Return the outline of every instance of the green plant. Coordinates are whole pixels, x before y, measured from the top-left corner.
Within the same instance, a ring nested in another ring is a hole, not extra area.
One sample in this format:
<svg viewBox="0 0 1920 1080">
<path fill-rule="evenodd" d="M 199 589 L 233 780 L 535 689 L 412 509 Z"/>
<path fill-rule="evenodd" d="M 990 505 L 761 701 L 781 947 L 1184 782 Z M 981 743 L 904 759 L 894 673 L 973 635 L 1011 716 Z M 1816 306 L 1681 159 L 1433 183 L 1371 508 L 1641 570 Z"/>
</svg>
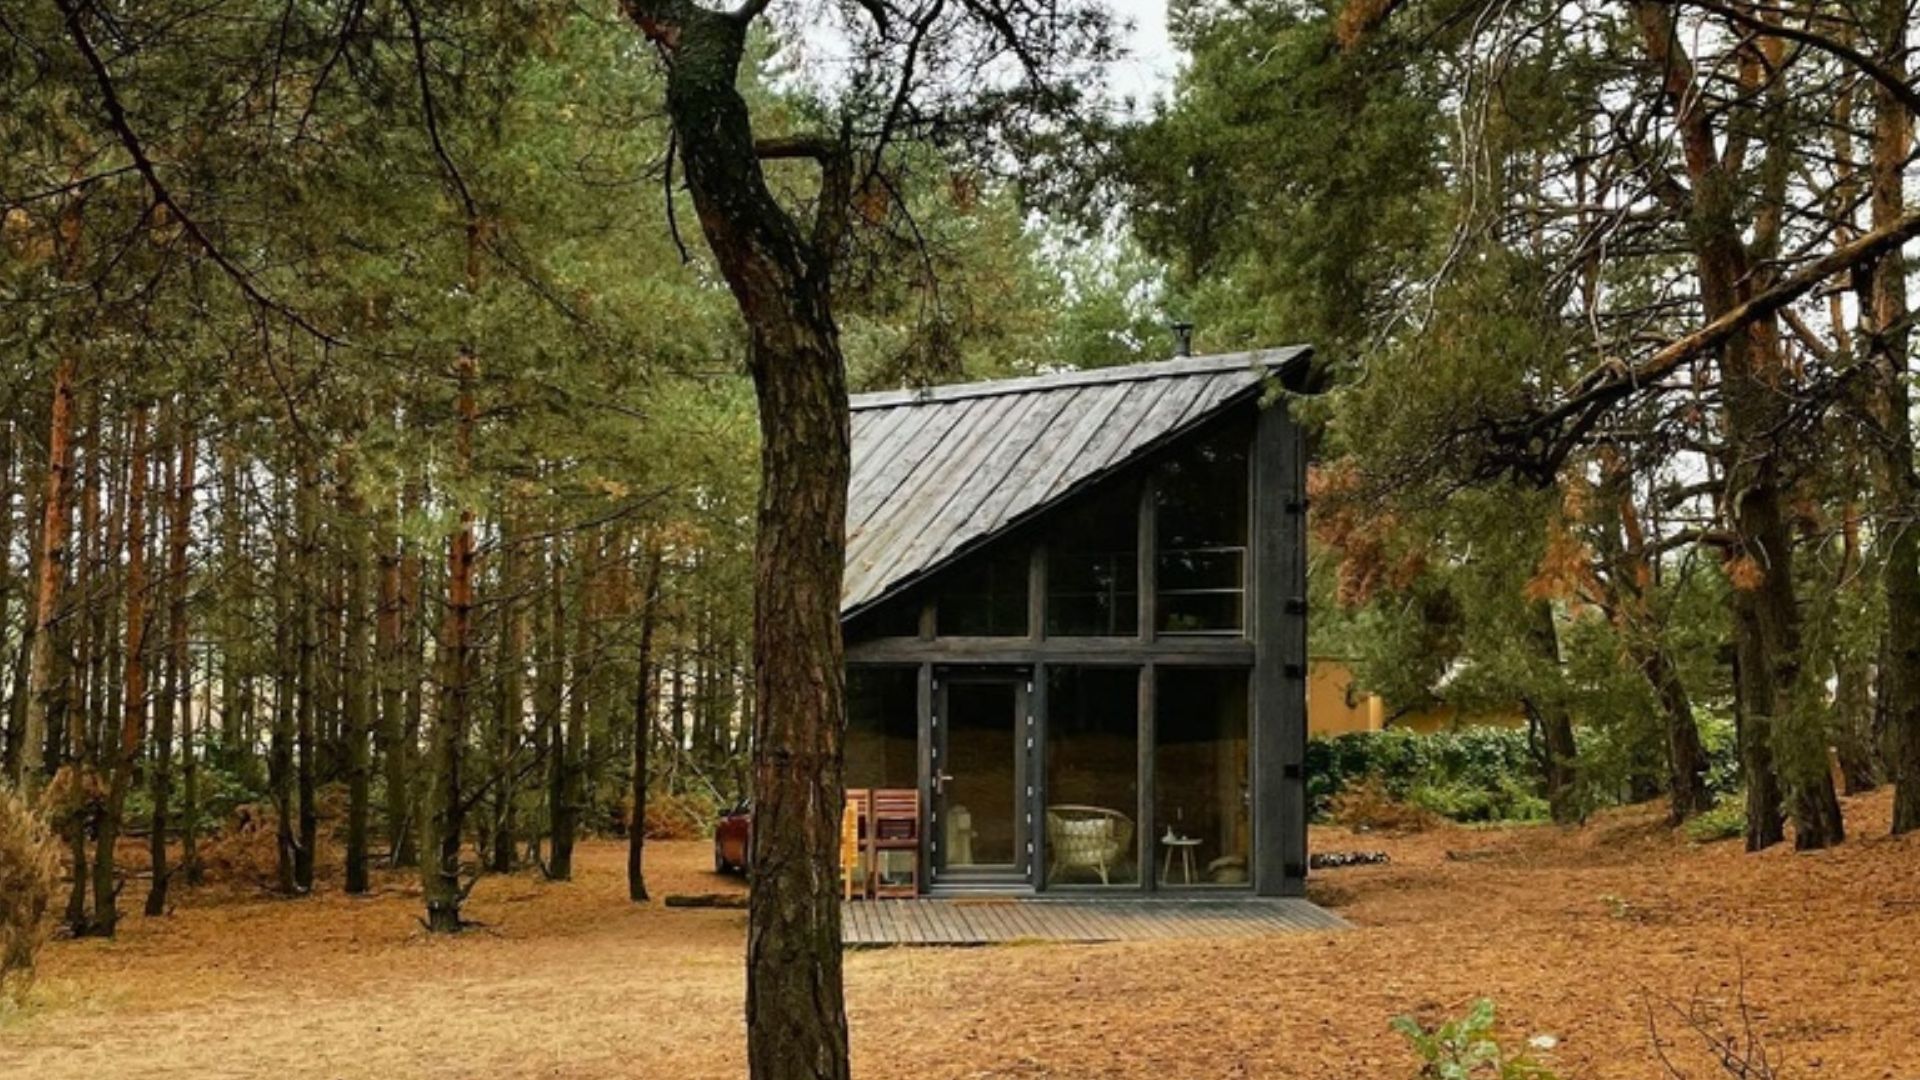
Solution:
<svg viewBox="0 0 1920 1080">
<path fill-rule="evenodd" d="M 1315 816 L 1325 819 L 1335 798 L 1349 786 L 1375 780 L 1393 800 L 1413 802 L 1419 789 L 1447 789 L 1447 794 L 1429 794 L 1429 808 L 1450 818 L 1464 813 L 1464 820 L 1490 820 L 1509 816 L 1532 817 L 1539 771 L 1523 729 L 1472 728 L 1425 734 L 1402 730 L 1351 733 L 1311 739 L 1307 751 L 1308 793 Z"/>
<path fill-rule="evenodd" d="M 1711 809 L 1690 819 L 1684 826 L 1687 837 L 1698 843 L 1709 843 L 1737 838 L 1745 835 L 1746 819 L 1743 793 L 1735 792 L 1719 800 Z"/>
<path fill-rule="evenodd" d="M 1499 1044 L 1494 1034 L 1495 1008 L 1491 999 L 1475 1000 L 1465 1016 L 1428 1029 L 1410 1016 L 1397 1017 L 1391 1023 L 1392 1028 L 1404 1036 L 1423 1063 L 1419 1077 L 1437 1080 L 1474 1080 L 1479 1077 L 1497 1080 L 1554 1080 L 1553 1073 L 1522 1055 L 1510 1055 Z"/>
</svg>

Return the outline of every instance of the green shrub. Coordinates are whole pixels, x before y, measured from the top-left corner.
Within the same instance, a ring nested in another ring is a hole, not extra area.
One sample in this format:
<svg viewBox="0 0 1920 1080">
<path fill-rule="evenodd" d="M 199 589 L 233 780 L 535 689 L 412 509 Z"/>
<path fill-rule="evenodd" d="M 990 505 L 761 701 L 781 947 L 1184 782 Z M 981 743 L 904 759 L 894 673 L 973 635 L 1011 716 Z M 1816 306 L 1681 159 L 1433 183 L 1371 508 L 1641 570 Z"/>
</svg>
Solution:
<svg viewBox="0 0 1920 1080">
<path fill-rule="evenodd" d="M 1544 816 L 1546 807 L 1538 789 L 1539 775 L 1524 729 L 1469 728 L 1458 731 L 1423 734 L 1401 730 L 1353 733 L 1310 739 L 1306 758 L 1309 801 L 1316 818 L 1325 820 L 1335 797 L 1350 786 L 1375 781 L 1394 799 L 1418 805 L 1448 818 L 1465 821 L 1528 820 Z"/>
<path fill-rule="evenodd" d="M 1495 1008 L 1489 999 L 1479 999 L 1474 1002 L 1465 1016 L 1428 1029 L 1408 1015 L 1392 1020 L 1391 1027 L 1404 1036 L 1423 1063 L 1419 1077 L 1435 1080 L 1554 1080 L 1553 1073 L 1522 1055 L 1512 1056 L 1500 1046 L 1494 1034 Z"/>
<path fill-rule="evenodd" d="M 1745 833 L 1746 819 L 1743 793 L 1735 792 L 1719 800 L 1711 809 L 1687 821 L 1684 827 L 1688 837 L 1698 843 L 1708 843 L 1742 837 Z"/>
</svg>

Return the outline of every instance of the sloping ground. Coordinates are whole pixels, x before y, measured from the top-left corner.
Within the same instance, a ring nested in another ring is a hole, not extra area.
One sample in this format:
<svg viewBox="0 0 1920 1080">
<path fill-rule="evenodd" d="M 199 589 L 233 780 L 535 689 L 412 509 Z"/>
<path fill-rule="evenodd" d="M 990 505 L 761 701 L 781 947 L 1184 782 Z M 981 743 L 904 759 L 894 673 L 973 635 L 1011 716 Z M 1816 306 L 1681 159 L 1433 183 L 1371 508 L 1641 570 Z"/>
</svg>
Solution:
<svg viewBox="0 0 1920 1080">
<path fill-rule="evenodd" d="M 1743 855 L 1734 843 L 1695 847 L 1665 831 L 1652 808 L 1613 813 L 1584 829 L 1442 830 L 1404 838 L 1318 830 L 1315 849 L 1386 849 L 1393 863 L 1318 873 L 1313 897 L 1357 924 L 1358 930 L 1256 939 L 858 952 L 846 960 L 856 1069 L 864 1077 L 1408 1077 L 1417 1067 L 1387 1020 L 1404 1012 L 1432 1020 L 1461 1013 L 1475 996 L 1494 997 L 1508 1041 L 1551 1035 L 1556 1046 L 1540 1055 L 1566 1077 L 1664 1077 L 1654 1039 L 1687 1077 L 1724 1077 L 1684 1010 L 1711 1033 L 1754 1031 L 1783 1076 L 1903 1080 L 1920 1074 L 1920 838 L 1886 839 L 1887 798 L 1873 795 L 1847 804 L 1854 840 L 1832 853 Z M 685 1078 L 741 1075 L 742 911 L 633 907 L 624 901 L 620 847 L 593 844 L 575 885 L 551 886 L 524 876 L 482 883 L 471 910 L 487 927 L 454 941 L 429 940 L 414 922 L 419 897 L 398 881 L 370 900 L 350 901 L 331 892 L 302 902 L 196 897 L 167 920 L 130 919 L 120 942 L 59 942 L 49 950 L 40 1002 L 29 1014 L 0 1020 L 0 1078 L 296 1077 Z M 650 879 L 657 893 L 720 891 L 734 886 L 705 872 L 704 844 L 656 844 Z"/>
</svg>

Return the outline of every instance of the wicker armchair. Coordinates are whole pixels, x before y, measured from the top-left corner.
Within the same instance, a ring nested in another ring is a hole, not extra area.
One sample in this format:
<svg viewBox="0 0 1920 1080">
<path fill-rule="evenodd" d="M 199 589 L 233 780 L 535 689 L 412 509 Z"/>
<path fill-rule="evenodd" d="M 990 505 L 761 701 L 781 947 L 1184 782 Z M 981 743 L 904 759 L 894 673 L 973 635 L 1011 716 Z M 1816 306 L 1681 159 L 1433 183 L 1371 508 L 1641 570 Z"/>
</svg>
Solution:
<svg viewBox="0 0 1920 1080">
<path fill-rule="evenodd" d="M 1126 814 L 1107 808 L 1083 805 L 1057 805 L 1048 807 L 1046 815 L 1050 880 L 1056 879 L 1064 870 L 1087 869 L 1097 872 L 1102 884 L 1110 884 L 1110 872 L 1126 860 L 1132 849 L 1134 823 Z"/>
</svg>

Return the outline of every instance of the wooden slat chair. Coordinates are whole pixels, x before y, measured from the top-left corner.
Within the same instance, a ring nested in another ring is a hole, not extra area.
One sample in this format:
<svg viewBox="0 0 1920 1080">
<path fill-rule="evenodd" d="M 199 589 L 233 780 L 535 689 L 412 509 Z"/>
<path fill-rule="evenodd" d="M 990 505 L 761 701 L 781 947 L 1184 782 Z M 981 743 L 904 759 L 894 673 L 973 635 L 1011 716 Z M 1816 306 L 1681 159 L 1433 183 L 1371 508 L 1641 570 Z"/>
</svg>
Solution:
<svg viewBox="0 0 1920 1080">
<path fill-rule="evenodd" d="M 873 789 L 847 789 L 841 827 L 840 866 L 847 901 L 851 901 L 857 893 L 864 899 L 868 894 L 872 883 L 872 861 L 866 858 L 866 842 L 872 831 Z"/>
<path fill-rule="evenodd" d="M 919 792 L 914 789 L 875 789 L 872 793 L 871 827 L 868 841 L 869 871 L 874 898 L 913 898 L 919 894 L 920 876 L 921 817 Z M 909 865 L 905 882 L 888 882 L 886 873 L 887 853 L 903 853 Z"/>
</svg>

